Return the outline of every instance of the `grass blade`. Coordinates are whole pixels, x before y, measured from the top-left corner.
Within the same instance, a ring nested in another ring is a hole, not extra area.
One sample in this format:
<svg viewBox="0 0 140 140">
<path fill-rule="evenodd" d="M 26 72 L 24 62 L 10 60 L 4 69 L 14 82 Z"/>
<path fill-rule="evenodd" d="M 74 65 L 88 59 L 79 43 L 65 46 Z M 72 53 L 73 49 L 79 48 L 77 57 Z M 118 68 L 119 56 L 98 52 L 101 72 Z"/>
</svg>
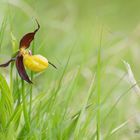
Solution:
<svg viewBox="0 0 140 140">
<path fill-rule="evenodd" d="M 94 83 L 95 76 L 93 76 L 91 84 L 89 89 L 85 100 L 83 104 L 83 107 L 80 113 L 77 124 L 75 130 L 74 135 L 74 139 L 78 139 L 78 136 L 80 132 L 81 122 L 82 122 L 82 118 L 84 115 L 84 113 L 86 109 L 88 102 L 90 96 L 91 96 Z"/>
</svg>

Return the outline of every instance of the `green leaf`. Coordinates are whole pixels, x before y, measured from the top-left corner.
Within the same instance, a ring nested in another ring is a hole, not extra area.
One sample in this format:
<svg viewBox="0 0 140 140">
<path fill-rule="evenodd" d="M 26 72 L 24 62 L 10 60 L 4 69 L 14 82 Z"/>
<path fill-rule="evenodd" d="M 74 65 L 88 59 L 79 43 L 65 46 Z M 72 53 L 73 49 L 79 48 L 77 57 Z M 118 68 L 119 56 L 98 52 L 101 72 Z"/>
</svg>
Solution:
<svg viewBox="0 0 140 140">
<path fill-rule="evenodd" d="M 13 98 L 7 83 L 4 77 L 0 74 L 0 88 L 1 92 L 0 94 L 1 98 L 0 99 L 0 111 L 1 109 L 0 114 L 0 124 L 1 124 L 3 128 L 7 125 L 6 124 L 11 116 L 13 112 Z"/>
</svg>

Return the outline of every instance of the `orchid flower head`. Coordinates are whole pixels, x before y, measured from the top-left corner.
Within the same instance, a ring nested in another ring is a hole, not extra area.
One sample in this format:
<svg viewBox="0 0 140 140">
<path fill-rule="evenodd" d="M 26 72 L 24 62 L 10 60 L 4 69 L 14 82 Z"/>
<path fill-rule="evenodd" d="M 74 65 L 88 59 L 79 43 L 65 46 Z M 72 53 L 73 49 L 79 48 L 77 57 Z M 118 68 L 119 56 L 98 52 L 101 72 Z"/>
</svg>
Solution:
<svg viewBox="0 0 140 140">
<path fill-rule="evenodd" d="M 56 66 L 50 62 L 44 57 L 43 56 L 38 54 L 39 55 L 33 55 L 31 50 L 27 50 L 27 48 L 29 48 L 32 41 L 33 41 L 36 34 L 40 28 L 40 26 L 37 20 L 36 21 L 38 26 L 36 30 L 32 32 L 25 34 L 20 41 L 19 45 L 19 49 L 16 53 L 10 60 L 5 63 L 0 65 L 0 67 L 7 67 L 10 63 L 15 61 L 17 70 L 19 74 L 22 79 L 29 83 L 33 83 L 32 82 L 28 76 L 25 68 L 26 67 L 30 70 L 35 72 L 39 72 L 43 71 L 47 68 L 49 64 L 53 66 L 55 69 L 56 67 Z"/>
</svg>

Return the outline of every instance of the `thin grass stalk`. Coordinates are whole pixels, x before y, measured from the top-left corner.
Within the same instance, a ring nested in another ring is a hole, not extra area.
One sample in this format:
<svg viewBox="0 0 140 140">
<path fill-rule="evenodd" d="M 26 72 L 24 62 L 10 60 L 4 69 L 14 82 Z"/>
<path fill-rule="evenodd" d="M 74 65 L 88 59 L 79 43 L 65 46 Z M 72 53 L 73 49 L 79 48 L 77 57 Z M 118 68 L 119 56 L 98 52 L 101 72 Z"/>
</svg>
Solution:
<svg viewBox="0 0 140 140">
<path fill-rule="evenodd" d="M 3 22 L 2 20 L 2 24 L 0 30 L 0 50 L 1 52 L 1 48 L 3 40 L 6 27 L 7 19 L 7 13 L 4 17 Z"/>
<path fill-rule="evenodd" d="M 70 61 L 70 60 L 74 47 L 72 47 L 72 48 L 69 55 L 65 66 L 63 72 L 61 76 L 57 87 L 53 95 L 53 97 L 52 95 L 50 101 L 51 101 L 49 105 L 49 108 L 54 105 L 56 98 L 57 94 L 59 91 L 61 87 L 63 79 L 67 69 L 68 65 Z"/>
<path fill-rule="evenodd" d="M 124 94 L 121 94 L 111 108 L 108 112 L 104 119 L 102 121 L 101 125 L 103 125 L 105 121 L 114 109 L 124 96 L 126 96 L 136 85 L 140 84 L 140 81 L 138 81 L 138 82 L 134 84 L 130 87 L 124 92 L 122 93 Z"/>
<path fill-rule="evenodd" d="M 30 128 L 30 124 L 28 115 L 27 108 L 25 100 L 25 89 L 24 80 L 22 80 L 22 97 L 23 107 L 23 111 L 25 123 L 26 128 L 29 132 Z"/>
<path fill-rule="evenodd" d="M 101 96 L 100 98 L 101 94 L 101 45 L 102 37 L 103 29 L 101 29 L 101 30 L 100 45 L 98 51 L 97 66 L 97 106 L 100 106 L 100 101 L 101 102 L 100 100 Z M 100 127 L 101 123 L 100 108 L 100 107 L 97 109 L 97 140 L 100 140 L 101 131 L 100 133 L 101 129 Z"/>
<path fill-rule="evenodd" d="M 75 130 L 75 138 L 73 139 L 78 139 L 79 133 L 80 135 L 80 131 L 82 119 L 83 115 L 84 117 L 85 110 L 89 107 L 87 106 L 90 96 L 91 96 L 94 83 L 95 75 L 94 75 L 91 82 L 89 89 L 87 93 L 87 97 L 86 95 L 85 100 L 83 104 L 82 110 L 79 112 L 79 116 Z"/>
</svg>

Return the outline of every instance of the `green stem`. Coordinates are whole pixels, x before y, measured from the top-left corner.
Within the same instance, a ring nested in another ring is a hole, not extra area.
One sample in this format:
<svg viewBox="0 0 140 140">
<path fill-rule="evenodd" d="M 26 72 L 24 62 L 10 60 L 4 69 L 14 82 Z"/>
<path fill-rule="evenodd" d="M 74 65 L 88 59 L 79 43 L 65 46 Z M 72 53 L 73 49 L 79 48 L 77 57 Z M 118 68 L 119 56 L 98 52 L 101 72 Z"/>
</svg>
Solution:
<svg viewBox="0 0 140 140">
<path fill-rule="evenodd" d="M 12 94 L 13 92 L 13 64 L 11 64 L 10 67 L 10 90 Z"/>
<path fill-rule="evenodd" d="M 97 76 L 98 78 L 97 86 L 98 84 L 97 89 L 97 106 L 100 106 L 100 92 L 101 92 L 100 87 L 101 89 L 100 82 L 101 82 L 100 79 L 100 67 L 98 67 L 98 71 L 97 74 L 98 72 Z M 100 107 L 99 107 L 97 111 L 97 140 L 100 140 Z"/>
<path fill-rule="evenodd" d="M 21 95 L 19 91 L 20 91 L 20 87 L 18 86 L 17 89 L 18 87 L 17 91 L 18 95 L 18 101 L 17 105 L 20 105 Z M 20 85 L 19 84 L 18 73 L 16 73 L 16 77 L 17 85 Z"/>
<path fill-rule="evenodd" d="M 32 104 L 32 86 L 31 84 L 30 91 L 30 98 L 29 111 L 29 119 L 31 122 L 31 116 Z M 31 71 L 31 82 L 33 78 L 33 73 Z"/>
<path fill-rule="evenodd" d="M 98 79 L 97 86 L 98 84 L 97 89 L 97 106 L 100 106 L 100 95 L 101 89 L 100 90 L 101 87 L 100 82 L 101 84 L 100 77 L 100 64 L 98 64 L 97 77 Z M 99 107 L 97 111 L 97 140 L 100 140 L 100 107 Z M 100 59 L 99 58 L 98 63 L 100 63 Z"/>
<path fill-rule="evenodd" d="M 25 125 L 28 131 L 30 130 L 30 124 L 28 115 L 27 110 L 27 108 L 25 100 L 25 87 L 23 79 L 22 82 L 22 96 L 23 108 L 23 112 L 25 121 Z"/>
<path fill-rule="evenodd" d="M 97 60 L 98 58 L 97 62 L 98 60 L 97 69 L 97 106 L 99 106 L 97 112 L 97 140 L 98 140 L 102 139 L 100 137 L 101 133 L 100 135 L 101 131 L 101 127 L 100 129 L 101 122 L 100 109 L 100 104 L 101 100 L 100 102 L 101 90 L 101 48 L 102 34 L 103 30 L 101 30 L 100 47 L 99 45 L 98 53 L 98 57 Z"/>
<path fill-rule="evenodd" d="M 32 103 L 32 92 L 33 88 L 31 83 L 30 92 L 30 97 L 29 110 L 29 119 L 31 122 L 31 117 Z M 35 41 L 33 41 L 32 50 L 33 55 L 34 53 L 34 51 Z M 33 79 L 33 72 L 31 72 L 31 82 Z"/>
</svg>

